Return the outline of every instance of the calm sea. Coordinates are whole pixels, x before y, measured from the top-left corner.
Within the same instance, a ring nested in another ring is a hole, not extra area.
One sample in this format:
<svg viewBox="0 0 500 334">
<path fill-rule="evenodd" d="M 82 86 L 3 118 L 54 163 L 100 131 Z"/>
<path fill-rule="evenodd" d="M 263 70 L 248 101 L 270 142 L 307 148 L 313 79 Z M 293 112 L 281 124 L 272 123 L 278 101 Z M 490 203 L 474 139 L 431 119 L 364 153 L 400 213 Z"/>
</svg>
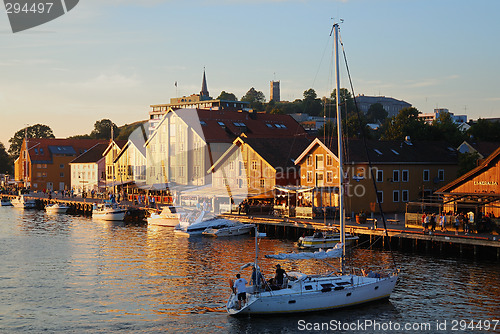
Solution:
<svg viewBox="0 0 500 334">
<path fill-rule="evenodd" d="M 25 211 L 10 207 L 0 207 L 0 333 L 28 332 L 39 333 L 108 333 L 118 331 L 126 333 L 190 333 L 203 331 L 209 333 L 233 333 L 358 332 L 420 333 L 449 332 L 492 332 L 496 321 L 500 320 L 500 263 L 408 253 L 395 253 L 396 259 L 402 270 L 400 281 L 389 301 L 344 310 L 302 315 L 243 318 L 232 318 L 226 315 L 224 306 L 229 293 L 229 281 L 237 272 L 241 264 L 253 261 L 255 240 L 249 236 L 232 239 L 190 238 L 177 235 L 169 228 L 153 228 L 145 226 L 94 221 L 90 218 L 61 215 L 48 215 L 42 211 Z M 381 250 L 354 250 L 352 260 L 354 265 L 371 269 L 378 269 L 391 264 L 390 254 Z M 265 238 L 260 241 L 261 254 L 294 250 L 293 242 Z M 285 270 L 302 270 L 306 272 L 327 271 L 326 265 L 315 262 L 302 262 L 284 264 Z M 271 275 L 275 260 L 266 260 L 261 257 L 264 273 Z M 475 328 L 470 328 L 470 321 L 474 321 Z M 499 322 L 494 332 L 500 332 Z"/>
</svg>

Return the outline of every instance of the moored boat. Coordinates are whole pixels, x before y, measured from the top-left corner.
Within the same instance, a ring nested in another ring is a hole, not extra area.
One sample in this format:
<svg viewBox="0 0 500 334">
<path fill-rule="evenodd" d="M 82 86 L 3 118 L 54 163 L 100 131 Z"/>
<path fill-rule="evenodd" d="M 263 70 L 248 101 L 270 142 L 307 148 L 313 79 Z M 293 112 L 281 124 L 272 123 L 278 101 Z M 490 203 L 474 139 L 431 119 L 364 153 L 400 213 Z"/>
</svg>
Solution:
<svg viewBox="0 0 500 334">
<path fill-rule="evenodd" d="M 36 207 L 36 201 L 33 199 L 29 199 L 24 195 L 19 195 L 11 200 L 11 202 L 14 207 L 26 209 L 31 209 Z"/>
<path fill-rule="evenodd" d="M 240 222 L 234 221 L 234 224 L 219 228 L 215 227 L 210 227 L 204 230 L 202 233 L 204 236 L 223 237 L 237 236 L 240 235 L 249 234 L 252 229 L 256 226 L 253 224 L 245 224 Z"/>
<path fill-rule="evenodd" d="M 115 203 L 106 202 L 101 204 L 94 204 L 92 212 L 92 217 L 96 219 L 112 221 L 121 221 L 124 219 L 127 209 L 121 207 Z"/>
<path fill-rule="evenodd" d="M 12 204 L 9 198 L 3 197 L 1 199 L 1 206 L 12 206 Z"/>
<path fill-rule="evenodd" d="M 45 208 L 46 212 L 52 214 L 62 213 L 66 213 L 67 211 L 70 207 L 67 205 L 63 203 L 53 203 L 55 204 L 46 205 Z"/>
<path fill-rule="evenodd" d="M 163 226 L 174 227 L 180 223 L 182 217 L 181 213 L 178 212 L 178 208 L 174 206 L 165 206 L 160 213 L 155 212 L 151 213 L 150 217 L 147 217 L 148 226 L 149 225 Z"/>
<path fill-rule="evenodd" d="M 304 236 L 299 238 L 297 245 L 300 249 L 325 249 L 335 247 L 335 245 L 341 241 L 341 236 L 339 231 L 319 231 L 310 236 Z M 347 246 L 354 241 L 359 239 L 360 237 L 349 234 L 345 234 L 345 242 Z"/>
</svg>

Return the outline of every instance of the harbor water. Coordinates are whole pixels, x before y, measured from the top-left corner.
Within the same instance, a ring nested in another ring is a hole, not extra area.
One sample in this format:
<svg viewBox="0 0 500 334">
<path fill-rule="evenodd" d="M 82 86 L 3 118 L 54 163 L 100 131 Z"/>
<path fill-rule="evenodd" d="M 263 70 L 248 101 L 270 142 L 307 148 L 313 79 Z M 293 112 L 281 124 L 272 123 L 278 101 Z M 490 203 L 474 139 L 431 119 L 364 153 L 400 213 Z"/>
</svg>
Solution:
<svg viewBox="0 0 500 334">
<path fill-rule="evenodd" d="M 500 263 L 496 261 L 482 261 L 473 257 L 451 258 L 415 253 L 395 253 L 395 259 L 401 269 L 400 280 L 390 300 L 342 310 L 297 315 L 233 318 L 226 315 L 225 304 L 230 292 L 229 281 L 238 272 L 240 265 L 254 260 L 254 239 L 246 236 L 231 238 L 186 237 L 175 234 L 172 229 L 93 220 L 89 218 L 66 215 L 49 215 L 42 211 L 0 207 L 0 333 L 108 333 L 118 331 L 130 333 L 190 333 L 203 331 L 209 333 L 250 333 L 357 332 L 419 333 L 450 332 L 455 324 L 456 332 L 500 332 Z M 391 253 L 381 250 L 357 249 L 351 253 L 351 265 L 379 271 L 392 265 Z M 263 258 L 267 254 L 296 250 L 292 241 L 263 238 L 260 242 L 260 262 L 265 276 L 270 277 L 277 261 Z M 315 260 L 281 263 L 286 271 L 299 270 L 309 273 L 329 271 L 329 267 Z M 248 281 L 251 272 L 242 271 Z M 471 320 L 476 327 L 470 328 Z"/>
</svg>

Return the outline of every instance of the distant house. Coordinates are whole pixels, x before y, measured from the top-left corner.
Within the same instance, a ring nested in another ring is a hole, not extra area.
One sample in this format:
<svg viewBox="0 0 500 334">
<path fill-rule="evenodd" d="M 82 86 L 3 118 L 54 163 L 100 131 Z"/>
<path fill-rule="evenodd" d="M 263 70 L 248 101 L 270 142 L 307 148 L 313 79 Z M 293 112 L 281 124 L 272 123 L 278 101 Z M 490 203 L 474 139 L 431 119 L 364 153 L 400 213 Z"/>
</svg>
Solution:
<svg viewBox="0 0 500 334">
<path fill-rule="evenodd" d="M 359 95 L 355 97 L 358 107 L 362 112 L 366 114 L 369 109 L 371 105 L 378 103 L 382 105 L 384 109 L 388 114 L 388 117 L 396 116 L 401 109 L 407 108 L 412 106 L 410 103 L 390 97 L 380 96 L 371 96 Z"/>
<path fill-rule="evenodd" d="M 500 147 L 499 145 L 479 166 L 451 182 L 440 188 L 437 193 L 444 196 L 443 204 L 444 203 L 443 209 L 446 211 L 461 212 L 472 210 L 477 217 L 489 214 L 495 217 L 500 217 Z"/>
<path fill-rule="evenodd" d="M 457 149 L 458 152 L 463 153 L 476 153 L 479 155 L 479 159 L 484 159 L 493 153 L 500 146 L 500 142 L 479 142 L 463 141 Z"/>
<path fill-rule="evenodd" d="M 431 195 L 434 191 L 454 178 L 457 171 L 457 154 L 455 149 L 443 142 L 375 141 L 368 141 L 366 150 L 362 140 L 354 140 L 350 139 L 346 141 L 345 164 L 344 169 L 346 185 L 346 212 L 378 212 L 377 201 L 377 195 L 385 212 L 404 212 L 406 208 L 406 203 L 421 197 Z M 339 176 L 336 140 L 326 144 L 317 137 L 298 158 L 295 163 L 300 166 L 301 178 L 301 186 L 306 187 L 314 187 L 312 202 L 312 207 L 334 207 L 338 205 L 338 196 Z M 370 170 L 366 151 L 367 151 L 373 166 Z M 377 186 L 377 192 L 374 190 L 373 177 Z"/>
<path fill-rule="evenodd" d="M 25 187 L 29 187 L 33 190 L 69 190 L 71 182 L 71 171 L 69 163 L 77 157 L 96 145 L 103 142 L 102 140 L 84 139 L 63 139 L 29 138 L 23 141 L 20 152 L 20 156 L 15 160 L 15 180 Z"/>
<path fill-rule="evenodd" d="M 102 155 L 109 145 L 105 143 L 100 143 L 95 145 L 87 151 L 80 155 L 69 163 L 71 171 L 71 188 L 78 194 L 85 192 L 89 192 L 93 190 L 97 192 L 105 191 L 106 172 L 105 157 Z"/>
</svg>

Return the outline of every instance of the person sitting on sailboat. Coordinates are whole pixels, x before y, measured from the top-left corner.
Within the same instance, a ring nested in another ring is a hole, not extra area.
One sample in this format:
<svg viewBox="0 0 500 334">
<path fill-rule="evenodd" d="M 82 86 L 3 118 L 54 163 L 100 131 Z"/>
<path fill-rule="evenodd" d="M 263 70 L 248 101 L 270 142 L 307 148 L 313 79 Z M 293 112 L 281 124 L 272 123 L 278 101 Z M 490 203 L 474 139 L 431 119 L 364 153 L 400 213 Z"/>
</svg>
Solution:
<svg viewBox="0 0 500 334">
<path fill-rule="evenodd" d="M 251 284 L 257 286 L 259 286 L 265 284 L 264 278 L 262 274 L 259 269 L 256 270 L 255 264 L 253 267 L 251 278 Z"/>
</svg>

